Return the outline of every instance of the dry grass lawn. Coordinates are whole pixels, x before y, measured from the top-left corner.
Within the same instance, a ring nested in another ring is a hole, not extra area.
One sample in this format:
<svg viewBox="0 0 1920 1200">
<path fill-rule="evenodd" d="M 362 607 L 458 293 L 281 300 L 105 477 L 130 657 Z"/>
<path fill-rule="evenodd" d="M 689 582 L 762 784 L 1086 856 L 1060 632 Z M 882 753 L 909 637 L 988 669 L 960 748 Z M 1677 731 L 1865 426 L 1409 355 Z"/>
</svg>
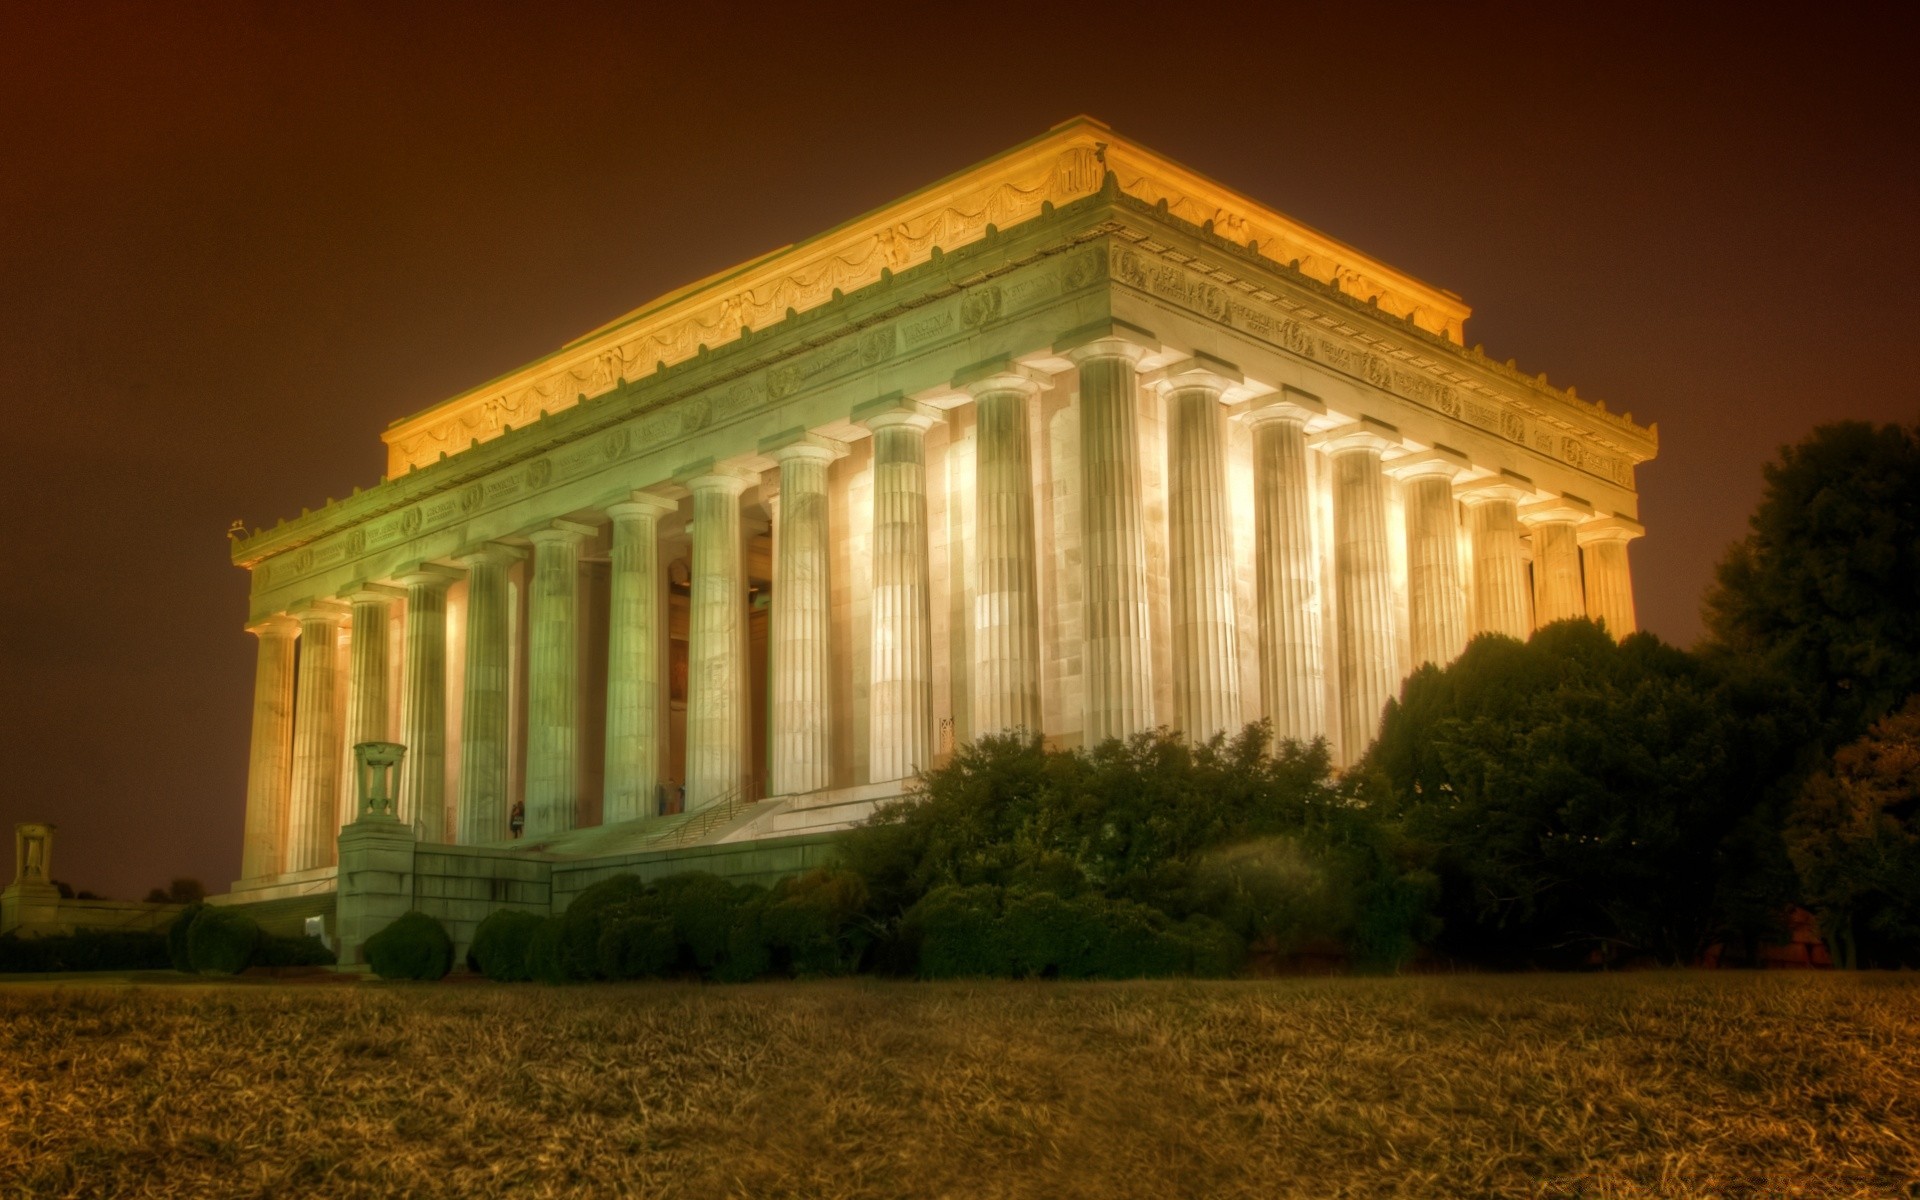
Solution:
<svg viewBox="0 0 1920 1200">
<path fill-rule="evenodd" d="M 536 985 L 0 985 L 0 1196 L 222 1197 L 582 1195 L 936 1197 L 1920 1197 L 1920 982 L 1908 977 L 1727 973 L 1094 984 L 922 984 L 858 981 L 717 987 L 671 984 L 550 989 Z"/>
</svg>

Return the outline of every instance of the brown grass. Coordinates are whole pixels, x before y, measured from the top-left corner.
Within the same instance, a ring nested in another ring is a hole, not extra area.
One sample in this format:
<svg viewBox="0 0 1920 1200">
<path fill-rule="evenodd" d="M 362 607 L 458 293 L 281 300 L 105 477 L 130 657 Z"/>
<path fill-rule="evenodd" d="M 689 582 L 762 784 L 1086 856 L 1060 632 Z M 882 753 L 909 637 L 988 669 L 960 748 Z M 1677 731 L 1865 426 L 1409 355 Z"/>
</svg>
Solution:
<svg viewBox="0 0 1920 1200">
<path fill-rule="evenodd" d="M 0 1195 L 210 1197 L 583 1195 L 937 1197 L 1882 1197 L 1920 1194 L 1920 982 L 1906 977 L 1724 974 L 1484 977 L 1212 983 L 918 985 L 861 981 L 717 987 L 671 984 L 551 989 L 538 986 L 0 986 Z"/>
</svg>

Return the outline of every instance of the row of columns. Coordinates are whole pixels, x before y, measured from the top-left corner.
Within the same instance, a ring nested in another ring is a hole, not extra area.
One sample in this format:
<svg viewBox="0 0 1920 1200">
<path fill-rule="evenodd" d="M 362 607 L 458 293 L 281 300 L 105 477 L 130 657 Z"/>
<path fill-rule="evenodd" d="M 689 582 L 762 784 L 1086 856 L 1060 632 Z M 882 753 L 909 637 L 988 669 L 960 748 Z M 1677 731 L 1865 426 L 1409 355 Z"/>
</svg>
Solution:
<svg viewBox="0 0 1920 1200">
<path fill-rule="evenodd" d="M 1399 683 L 1387 482 L 1397 477 L 1403 501 L 1412 660 L 1446 663 L 1482 630 L 1524 638 L 1535 623 L 1592 613 L 1620 635 L 1634 627 L 1624 545 L 1639 527 L 1565 499 L 1527 505 L 1534 489 L 1516 476 L 1470 481 L 1467 460 L 1444 448 L 1403 455 L 1394 429 L 1366 419 L 1325 431 L 1326 410 L 1312 398 L 1281 392 L 1243 406 L 1252 444 L 1260 701 L 1278 737 L 1307 741 L 1336 731 L 1344 759 L 1357 759 Z M 405 595 L 402 809 L 428 841 L 487 842 L 503 836 L 509 802 L 509 567 L 527 551 L 493 543 L 458 558 L 469 588 L 456 829 L 443 828 L 445 786 L 447 587 L 460 572 L 427 566 L 383 586 L 260 624 L 244 872 L 252 877 L 331 863 L 344 744 L 387 738 L 387 633 L 392 601 Z M 1078 367 L 1085 742 L 1125 736 L 1156 725 L 1139 434 L 1140 343 L 1107 335 L 1064 349 Z M 1174 712 L 1160 718 L 1199 739 L 1236 728 L 1242 711 L 1225 403 L 1243 382 L 1232 366 L 1199 356 L 1150 377 L 1165 399 Z M 976 402 L 973 727 L 981 732 L 1041 726 L 1040 617 L 1029 406 L 1051 379 L 1003 362 L 955 380 Z M 930 764 L 934 750 L 925 436 L 940 412 L 897 398 L 855 412 L 873 436 L 868 778 L 898 780 Z M 832 753 L 828 470 L 846 446 L 809 433 L 776 447 L 775 577 L 769 639 L 770 793 L 795 795 L 828 787 Z M 747 622 L 739 498 L 757 475 L 721 466 L 693 475 L 685 777 L 689 811 L 742 795 L 747 785 Z M 659 569 L 659 528 L 674 502 L 639 491 L 608 509 L 611 537 L 604 819 L 610 823 L 656 814 L 667 736 L 664 582 Z M 569 829 L 579 782 L 577 567 L 593 527 L 556 520 L 531 533 L 525 819 L 529 838 Z M 1336 730 L 1328 722 L 1309 447 L 1321 451 L 1331 479 Z M 333 669 L 294 672 L 294 642 L 331 647 L 351 620 L 345 704 Z M 1456 499 L 1465 505 L 1471 587 L 1463 576 Z M 1533 596 L 1521 543 L 1523 523 L 1533 527 Z"/>
</svg>

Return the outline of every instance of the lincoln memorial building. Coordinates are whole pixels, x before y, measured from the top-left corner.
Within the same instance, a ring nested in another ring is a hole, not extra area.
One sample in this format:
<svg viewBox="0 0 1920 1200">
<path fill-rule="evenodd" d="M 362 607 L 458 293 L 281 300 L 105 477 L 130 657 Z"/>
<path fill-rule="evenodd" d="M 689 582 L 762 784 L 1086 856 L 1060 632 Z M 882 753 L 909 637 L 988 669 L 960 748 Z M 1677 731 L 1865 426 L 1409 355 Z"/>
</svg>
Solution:
<svg viewBox="0 0 1920 1200">
<path fill-rule="evenodd" d="M 348 833 L 360 820 L 353 745 L 403 743 L 396 812 L 414 864 L 365 868 L 416 905 L 507 902 L 563 904 L 560 868 L 817 841 L 865 816 L 973 738 L 1016 728 L 1072 748 L 1163 726 L 1199 740 L 1267 719 L 1277 739 L 1326 739 L 1341 765 L 1363 754 L 1401 680 L 1422 663 L 1446 663 L 1482 631 L 1523 638 L 1545 622 L 1588 615 L 1619 636 L 1635 628 L 1628 545 L 1640 532 L 1633 469 L 1656 454 L 1656 430 L 1469 346 L 1465 302 L 1082 118 L 854 220 L 656 299 L 516 370 L 391 424 L 382 483 L 235 540 L 257 653 L 240 896 L 263 898 L 349 889 Z"/>
</svg>

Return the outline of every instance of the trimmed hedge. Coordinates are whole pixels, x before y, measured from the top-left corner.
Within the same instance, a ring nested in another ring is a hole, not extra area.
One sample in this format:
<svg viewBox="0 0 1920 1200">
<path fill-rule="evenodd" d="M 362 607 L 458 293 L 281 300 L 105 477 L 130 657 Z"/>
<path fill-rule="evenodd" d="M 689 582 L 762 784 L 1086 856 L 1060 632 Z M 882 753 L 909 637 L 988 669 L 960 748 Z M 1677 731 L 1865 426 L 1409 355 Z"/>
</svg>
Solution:
<svg viewBox="0 0 1920 1200">
<path fill-rule="evenodd" d="M 560 924 L 558 957 L 561 969 L 569 979 L 586 980 L 602 977 L 599 948 L 604 924 L 616 911 L 624 911 L 631 902 L 644 896 L 648 889 L 636 875 L 622 874 L 603 880 L 584 889 L 558 918 Z"/>
<path fill-rule="evenodd" d="M 612 980 L 629 980 L 663 975 L 675 965 L 679 952 L 672 921 L 665 917 L 640 913 L 616 912 L 601 923 L 597 962 L 600 976 Z"/>
<path fill-rule="evenodd" d="M 1047 891 L 1017 891 L 979 885 L 969 887 L 947 886 L 931 890 L 904 918 L 911 939 L 917 943 L 919 974 L 929 978 L 982 977 L 1135 978 L 1190 974 L 1229 975 L 1239 969 L 1245 946 L 1230 929 L 1206 917 L 1193 917 L 1177 925 L 1156 909 L 1091 893 L 1068 898 Z"/>
<path fill-rule="evenodd" d="M 847 974 L 860 968 L 872 939 L 868 925 L 861 918 L 870 898 L 866 883 L 858 874 L 842 869 L 821 868 L 779 881 L 756 914 L 765 946 L 796 976 Z"/>
<path fill-rule="evenodd" d="M 262 937 L 250 966 L 276 968 L 336 965 L 336 954 L 318 938 L 304 935 L 290 936 L 275 936 L 267 935 Z"/>
<path fill-rule="evenodd" d="M 187 932 L 187 958 L 193 971 L 203 974 L 236 974 L 250 965 L 261 942 L 261 933 L 256 923 L 244 914 L 220 907 L 205 907 L 193 920 Z"/>
<path fill-rule="evenodd" d="M 557 916 L 543 919 L 528 941 L 526 955 L 526 972 L 530 979 L 551 984 L 572 982 L 562 959 L 562 921 Z"/>
<path fill-rule="evenodd" d="M 528 946 L 535 932 L 547 918 L 527 910 L 508 909 L 494 912 L 484 919 L 477 928 L 467 956 L 468 966 L 493 981 L 524 981 L 530 978 L 528 971 Z"/>
<path fill-rule="evenodd" d="M 0 973 L 80 972 L 95 971 L 163 970 L 170 966 L 166 936 L 156 932 L 80 930 L 72 934 L 24 938 L 11 934 L 0 938 Z"/>
<path fill-rule="evenodd" d="M 195 902 L 187 905 L 169 927 L 166 933 L 168 955 L 173 969 L 190 974 L 193 970 L 188 948 L 188 935 L 193 922 L 208 906 L 201 902 Z"/>
<path fill-rule="evenodd" d="M 367 961 L 376 974 L 387 979 L 438 980 L 447 974 L 452 965 L 453 949 L 451 939 L 437 920 L 421 912 L 413 911 L 403 915 L 368 939 L 365 950 Z"/>
</svg>

